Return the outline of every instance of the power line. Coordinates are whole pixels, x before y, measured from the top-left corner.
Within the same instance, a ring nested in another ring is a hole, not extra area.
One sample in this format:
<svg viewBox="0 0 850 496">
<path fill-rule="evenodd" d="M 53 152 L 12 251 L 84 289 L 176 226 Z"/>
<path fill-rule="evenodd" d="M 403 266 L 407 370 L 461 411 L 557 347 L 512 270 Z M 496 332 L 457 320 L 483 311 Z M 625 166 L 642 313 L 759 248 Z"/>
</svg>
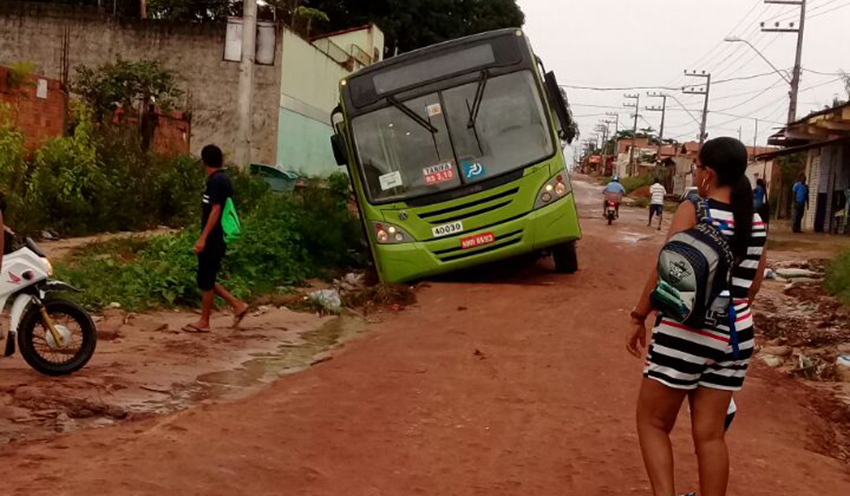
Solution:
<svg viewBox="0 0 850 496">
<path fill-rule="evenodd" d="M 740 107 L 757 99 L 774 88 L 777 85 L 775 84 L 771 86 L 760 91 L 757 95 L 753 97 L 748 99 L 747 102 L 742 103 L 721 109 L 717 112 L 722 111 L 731 110 Z M 784 80 L 780 81 L 784 83 Z"/>
<path fill-rule="evenodd" d="M 848 74 L 839 72 L 835 73 L 830 73 L 808 69 L 803 68 L 802 71 L 818 75 L 827 76 L 838 76 L 843 77 Z"/>
<path fill-rule="evenodd" d="M 602 91 L 625 91 L 648 90 L 662 90 L 677 91 L 682 89 L 679 87 L 649 86 L 612 87 L 582 86 L 564 84 L 560 84 L 561 87 L 572 89 Z"/>
<path fill-rule="evenodd" d="M 714 102 L 731 99 L 762 92 L 762 89 L 758 89 L 725 96 L 712 98 Z M 768 89 L 771 89 L 781 84 L 787 84 L 785 80 L 780 78 Z"/>
<path fill-rule="evenodd" d="M 775 70 L 769 72 L 761 73 L 747 76 L 735 77 L 724 79 L 719 80 L 712 84 L 721 84 L 729 82 L 738 81 L 749 80 L 768 76 L 776 74 Z"/>
<path fill-rule="evenodd" d="M 850 2 L 845 4 L 841 5 L 829 10 L 825 11 L 826 12 L 821 12 L 813 16 L 809 17 L 809 19 L 814 19 L 830 13 L 844 8 L 850 6 Z"/>
</svg>

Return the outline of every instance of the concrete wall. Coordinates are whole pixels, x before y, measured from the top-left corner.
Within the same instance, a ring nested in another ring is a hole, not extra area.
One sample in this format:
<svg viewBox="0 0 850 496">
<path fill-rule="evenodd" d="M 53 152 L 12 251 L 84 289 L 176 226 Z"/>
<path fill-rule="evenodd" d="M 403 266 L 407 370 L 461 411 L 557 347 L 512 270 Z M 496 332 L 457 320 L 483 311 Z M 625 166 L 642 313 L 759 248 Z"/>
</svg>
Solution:
<svg viewBox="0 0 850 496">
<path fill-rule="evenodd" d="M 228 156 L 232 157 L 237 125 L 238 63 L 223 61 L 226 28 L 225 24 L 206 24 L 202 26 L 182 23 L 118 20 L 94 10 L 50 4 L 21 3 L 4 0 L 0 4 L 0 64 L 6 65 L 25 60 L 36 63 L 39 72 L 49 78 L 60 79 L 64 35 L 67 29 L 69 42 L 68 50 L 71 76 L 80 65 L 94 66 L 116 60 L 119 56 L 126 60 L 157 59 L 177 74 L 182 87 L 187 93 L 187 109 L 192 113 L 191 150 L 196 154 L 207 143 L 218 143 Z M 275 161 L 280 93 L 280 56 L 278 52 L 275 66 L 255 66 L 254 123 L 252 161 L 270 163 Z"/>
<path fill-rule="evenodd" d="M 285 169 L 299 172 L 308 175 L 325 175 L 339 170 L 333 157 L 329 139 L 333 132 L 329 116 L 339 101 L 339 81 L 349 75 L 349 71 L 310 43 L 286 29 L 282 34 L 281 50 L 282 70 L 280 90 L 280 106 L 278 116 L 277 165 Z"/>
<path fill-rule="evenodd" d="M 352 46 L 357 46 L 362 50 L 371 58 L 373 63 L 383 60 L 384 44 L 384 35 L 382 31 L 373 24 L 364 29 L 349 30 L 326 37 L 347 52 L 351 54 L 353 51 Z"/>
<path fill-rule="evenodd" d="M 339 82 L 361 66 L 357 63 L 347 64 L 335 60 L 314 45 L 288 30 L 283 30 L 280 43 L 281 61 L 280 99 L 276 164 L 285 169 L 312 176 L 322 176 L 343 170 L 336 165 L 329 141 L 333 131 L 329 115 L 339 103 Z M 384 35 L 375 25 L 364 28 L 326 37 L 349 54 L 353 43 L 371 56 L 375 50 L 383 58 Z M 321 43 L 323 38 L 315 42 Z"/>
</svg>

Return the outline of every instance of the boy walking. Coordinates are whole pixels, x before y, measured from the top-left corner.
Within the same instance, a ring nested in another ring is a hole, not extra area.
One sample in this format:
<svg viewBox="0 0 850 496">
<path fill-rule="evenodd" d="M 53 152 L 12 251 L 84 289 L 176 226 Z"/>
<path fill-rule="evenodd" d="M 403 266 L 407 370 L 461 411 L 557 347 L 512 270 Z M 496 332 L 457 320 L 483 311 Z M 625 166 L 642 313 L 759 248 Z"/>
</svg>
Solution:
<svg viewBox="0 0 850 496">
<path fill-rule="evenodd" d="M 666 188 L 656 179 L 654 183 L 650 188 L 651 198 L 648 226 L 651 226 L 654 214 L 658 216 L 658 230 L 661 230 L 663 218 L 664 198 L 667 193 Z"/>
<path fill-rule="evenodd" d="M 224 233 L 221 223 L 222 212 L 227 201 L 233 195 L 233 189 L 229 178 L 223 168 L 223 153 L 216 145 L 207 145 L 202 150 L 201 157 L 207 177 L 206 187 L 202 197 L 202 231 L 193 249 L 198 257 L 197 284 L 203 295 L 201 317 L 196 323 L 185 326 L 183 330 L 187 332 L 205 333 L 210 331 L 210 319 L 215 295 L 221 296 L 232 308 L 234 316 L 233 326 L 237 327 L 248 311 L 248 305 L 237 299 L 216 281 L 226 250 Z"/>
</svg>

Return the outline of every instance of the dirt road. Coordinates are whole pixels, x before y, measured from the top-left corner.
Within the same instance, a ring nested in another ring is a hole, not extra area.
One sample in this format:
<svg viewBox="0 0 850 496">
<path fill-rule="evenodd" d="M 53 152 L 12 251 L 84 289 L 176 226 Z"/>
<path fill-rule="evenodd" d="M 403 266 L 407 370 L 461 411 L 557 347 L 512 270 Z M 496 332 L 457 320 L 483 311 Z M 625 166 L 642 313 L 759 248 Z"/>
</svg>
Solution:
<svg viewBox="0 0 850 496">
<path fill-rule="evenodd" d="M 623 326 L 662 237 L 657 231 L 645 227 L 644 211 L 624 211 L 622 219 L 609 228 L 600 218 L 598 187 L 579 182 L 575 185 L 582 208 L 585 237 L 580 246 L 581 271 L 573 276 L 555 275 L 544 264 L 482 271 L 453 280 L 429 283 L 419 294 L 419 304 L 377 325 L 340 351 L 333 360 L 280 380 L 258 394 L 230 403 L 204 406 L 120 426 L 74 432 L 51 441 L 13 444 L 0 448 L 0 476 L 4 494 L 36 495 L 143 494 L 216 495 L 258 494 L 339 495 L 649 495 L 634 431 L 633 413 L 642 362 L 629 357 L 623 347 Z M 737 396 L 740 414 L 728 438 L 733 458 L 731 495 L 845 495 L 850 484 L 849 466 L 827 455 L 835 438 L 829 421 L 815 414 L 810 392 L 798 383 L 755 363 L 744 391 Z M 674 437 L 680 491 L 696 488 L 696 467 L 684 408 Z"/>
</svg>

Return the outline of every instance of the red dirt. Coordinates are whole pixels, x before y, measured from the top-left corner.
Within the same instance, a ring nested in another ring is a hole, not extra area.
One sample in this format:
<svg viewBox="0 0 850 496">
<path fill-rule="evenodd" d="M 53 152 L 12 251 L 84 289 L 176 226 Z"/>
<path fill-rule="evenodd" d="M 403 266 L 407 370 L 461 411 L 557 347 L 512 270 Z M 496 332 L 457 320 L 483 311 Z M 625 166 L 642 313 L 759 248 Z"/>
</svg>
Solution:
<svg viewBox="0 0 850 496">
<path fill-rule="evenodd" d="M 303 373 L 284 378 L 256 395 L 227 404 L 206 405 L 167 416 L 66 435 L 50 441 L 8 445 L 0 450 L 0 475 L 5 494 L 36 495 L 144 494 L 217 495 L 254 494 L 365 495 L 589 495 L 650 494 L 635 434 L 633 413 L 640 379 L 641 361 L 628 357 L 622 340 L 628 313 L 663 237 L 643 225 L 643 212 L 626 210 L 613 226 L 605 226 L 598 211 L 599 187 L 577 183 L 585 233 L 579 253 L 583 270 L 574 276 L 554 275 L 546 266 L 528 267 L 515 261 L 428 285 L 420 291 L 418 304 L 385 320 L 328 361 Z M 821 417 L 808 388 L 755 362 L 743 391 L 736 396 L 740 411 L 729 435 L 732 464 L 731 495 L 845 495 L 850 481 L 849 467 L 831 456 L 834 420 Z M 679 492 L 696 488 L 696 463 L 684 408 L 674 435 Z"/>
</svg>

